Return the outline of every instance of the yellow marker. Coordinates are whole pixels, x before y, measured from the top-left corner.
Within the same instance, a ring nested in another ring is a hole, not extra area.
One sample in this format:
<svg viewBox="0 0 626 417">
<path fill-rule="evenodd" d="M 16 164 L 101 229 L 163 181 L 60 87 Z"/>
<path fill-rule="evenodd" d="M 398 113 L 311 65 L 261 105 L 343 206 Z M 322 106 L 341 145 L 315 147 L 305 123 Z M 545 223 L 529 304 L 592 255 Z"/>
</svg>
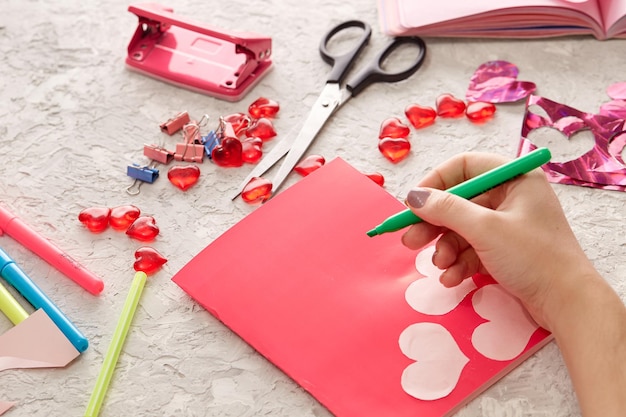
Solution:
<svg viewBox="0 0 626 417">
<path fill-rule="evenodd" d="M 110 344 L 106 354 L 92 394 L 85 413 L 85 417 L 95 417 L 98 415 L 109 385 L 122 348 L 145 284 L 147 276 L 144 272 L 139 271 L 135 275 L 128 294 Z"/>
<path fill-rule="evenodd" d="M 0 283 L 0 309 L 9 319 L 15 326 L 30 316 L 6 288 L 5 286 Z"/>
</svg>

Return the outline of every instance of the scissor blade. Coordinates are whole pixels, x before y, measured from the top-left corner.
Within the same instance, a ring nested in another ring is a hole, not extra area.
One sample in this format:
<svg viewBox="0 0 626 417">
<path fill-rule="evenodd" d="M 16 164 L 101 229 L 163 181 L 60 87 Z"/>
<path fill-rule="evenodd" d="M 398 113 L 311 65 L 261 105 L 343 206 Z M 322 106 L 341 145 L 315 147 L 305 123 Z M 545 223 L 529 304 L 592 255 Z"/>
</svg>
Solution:
<svg viewBox="0 0 626 417">
<path fill-rule="evenodd" d="M 316 136 L 329 118 L 340 105 L 342 94 L 339 85 L 335 83 L 327 83 L 321 94 L 313 106 L 297 137 L 295 139 L 286 157 L 272 181 L 272 192 L 274 193 L 278 190 L 292 170 L 310 146 Z"/>
</svg>

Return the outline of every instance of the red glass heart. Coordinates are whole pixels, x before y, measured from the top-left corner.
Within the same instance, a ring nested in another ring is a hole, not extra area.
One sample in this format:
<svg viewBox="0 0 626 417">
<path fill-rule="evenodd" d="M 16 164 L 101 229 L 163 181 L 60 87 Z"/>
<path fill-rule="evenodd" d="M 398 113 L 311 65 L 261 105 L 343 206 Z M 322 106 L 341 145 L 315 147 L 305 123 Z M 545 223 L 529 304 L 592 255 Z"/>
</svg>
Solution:
<svg viewBox="0 0 626 417">
<path fill-rule="evenodd" d="M 495 105 L 491 103 L 481 102 L 472 102 L 467 105 L 466 111 L 466 115 L 469 120 L 475 123 L 483 123 L 493 118 L 496 111 Z"/>
<path fill-rule="evenodd" d="M 426 106 L 420 106 L 416 104 L 412 104 L 405 108 L 405 114 L 412 126 L 417 129 L 423 128 L 427 126 L 432 125 L 436 119 L 437 113 L 433 108 Z"/>
<path fill-rule="evenodd" d="M 271 118 L 275 117 L 278 112 L 280 108 L 279 104 L 275 101 L 264 97 L 260 97 L 249 106 L 248 111 L 252 117 L 257 119 L 262 117 Z"/>
<path fill-rule="evenodd" d="M 380 186 L 382 187 L 384 184 L 384 180 L 385 182 L 384 176 L 380 173 L 376 172 L 371 174 L 367 174 L 365 175 Z"/>
<path fill-rule="evenodd" d="M 436 100 L 437 115 L 441 117 L 448 118 L 452 118 L 459 117 L 463 115 L 466 109 L 466 105 L 464 101 L 457 98 L 450 94 L 441 94 Z"/>
<path fill-rule="evenodd" d="M 267 200 L 271 197 L 272 185 L 271 181 L 268 180 L 261 177 L 253 177 L 244 188 L 241 195 L 243 200 L 247 203 L 253 204 L 263 202 Z"/>
<path fill-rule="evenodd" d="M 387 137 L 380 140 L 378 145 L 379 149 L 383 156 L 393 163 L 397 163 L 408 156 L 411 148 L 410 142 L 405 138 L 391 138 Z"/>
<path fill-rule="evenodd" d="M 134 221 L 127 230 L 126 234 L 132 238 L 142 241 L 150 241 L 154 239 L 159 233 L 159 229 L 156 223 L 154 218 L 150 216 L 141 216 Z"/>
<path fill-rule="evenodd" d="M 167 259 L 160 254 L 159 252 L 152 248 L 144 246 L 137 249 L 134 255 L 135 259 L 136 259 L 133 266 L 135 271 L 141 271 L 149 275 L 155 272 L 160 269 L 160 267 L 166 263 Z"/>
<path fill-rule="evenodd" d="M 109 222 L 112 228 L 118 230 L 126 230 L 140 215 L 140 209 L 133 205 L 124 205 L 112 208 L 110 212 Z"/>
<path fill-rule="evenodd" d="M 302 160 L 294 167 L 294 171 L 304 177 L 308 175 L 321 167 L 325 164 L 325 157 L 318 155 L 310 155 Z"/>
<path fill-rule="evenodd" d="M 104 231 L 108 227 L 111 210 L 105 207 L 91 207 L 83 210 L 79 213 L 78 217 L 79 221 L 85 225 L 91 232 L 98 233 Z"/>
<path fill-rule="evenodd" d="M 234 133 L 238 136 L 249 127 L 250 123 L 250 117 L 243 113 L 235 113 L 222 117 L 224 122 L 228 123 L 232 126 Z"/>
<path fill-rule="evenodd" d="M 407 138 L 410 133 L 409 127 L 404 124 L 401 120 L 395 117 L 384 119 L 381 125 L 379 132 L 379 140 L 386 137 L 399 138 Z"/>
<path fill-rule="evenodd" d="M 271 121 L 266 118 L 262 117 L 252 122 L 252 123 L 245 133 L 247 137 L 257 137 L 261 138 L 264 142 L 272 138 L 277 134 L 275 130 Z"/>
<path fill-rule="evenodd" d="M 212 151 L 212 159 L 218 166 L 225 167 L 239 167 L 243 165 L 242 148 L 242 144 L 239 139 L 231 137 L 227 137 L 222 140 L 221 144 L 215 147 Z"/>
<path fill-rule="evenodd" d="M 201 170 L 195 165 L 179 165 L 173 166 L 168 170 L 168 178 L 171 183 L 183 191 L 185 191 L 191 187 L 196 184 L 200 176 Z"/>
<path fill-rule="evenodd" d="M 250 163 L 254 163 L 258 162 L 261 158 L 263 154 L 262 147 L 263 143 L 262 139 L 256 137 L 252 137 L 242 141 L 242 158 L 243 162 Z"/>
</svg>

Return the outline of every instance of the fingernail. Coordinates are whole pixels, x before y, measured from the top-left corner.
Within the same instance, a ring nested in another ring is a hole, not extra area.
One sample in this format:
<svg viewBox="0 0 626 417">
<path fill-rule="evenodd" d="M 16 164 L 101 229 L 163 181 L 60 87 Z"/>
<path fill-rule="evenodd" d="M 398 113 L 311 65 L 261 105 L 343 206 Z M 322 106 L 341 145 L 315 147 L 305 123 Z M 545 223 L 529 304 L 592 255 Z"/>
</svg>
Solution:
<svg viewBox="0 0 626 417">
<path fill-rule="evenodd" d="M 430 191 L 422 188 L 414 188 L 407 194 L 407 198 L 406 200 L 409 206 L 415 208 L 419 208 L 423 207 L 427 200 L 430 195 Z"/>
</svg>

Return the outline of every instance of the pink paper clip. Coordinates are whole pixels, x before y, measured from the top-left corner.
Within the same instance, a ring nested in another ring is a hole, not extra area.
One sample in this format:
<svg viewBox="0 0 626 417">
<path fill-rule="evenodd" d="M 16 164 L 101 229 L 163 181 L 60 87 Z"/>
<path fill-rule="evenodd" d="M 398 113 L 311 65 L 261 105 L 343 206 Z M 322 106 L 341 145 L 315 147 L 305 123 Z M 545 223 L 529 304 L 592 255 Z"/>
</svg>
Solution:
<svg viewBox="0 0 626 417">
<path fill-rule="evenodd" d="M 203 163 L 204 153 L 204 145 L 200 144 L 186 143 L 177 143 L 176 146 L 176 150 L 174 155 L 174 159 L 178 161 L 195 162 Z"/>
<path fill-rule="evenodd" d="M 160 125 L 160 130 L 170 135 L 172 135 L 181 129 L 190 122 L 190 118 L 187 111 L 183 111 L 168 120 Z"/>
<path fill-rule="evenodd" d="M 159 162 L 163 164 L 169 164 L 174 158 L 174 152 L 168 150 L 162 147 L 156 145 L 152 145 L 144 144 L 144 155 L 149 158 L 155 161 Z"/>
</svg>

